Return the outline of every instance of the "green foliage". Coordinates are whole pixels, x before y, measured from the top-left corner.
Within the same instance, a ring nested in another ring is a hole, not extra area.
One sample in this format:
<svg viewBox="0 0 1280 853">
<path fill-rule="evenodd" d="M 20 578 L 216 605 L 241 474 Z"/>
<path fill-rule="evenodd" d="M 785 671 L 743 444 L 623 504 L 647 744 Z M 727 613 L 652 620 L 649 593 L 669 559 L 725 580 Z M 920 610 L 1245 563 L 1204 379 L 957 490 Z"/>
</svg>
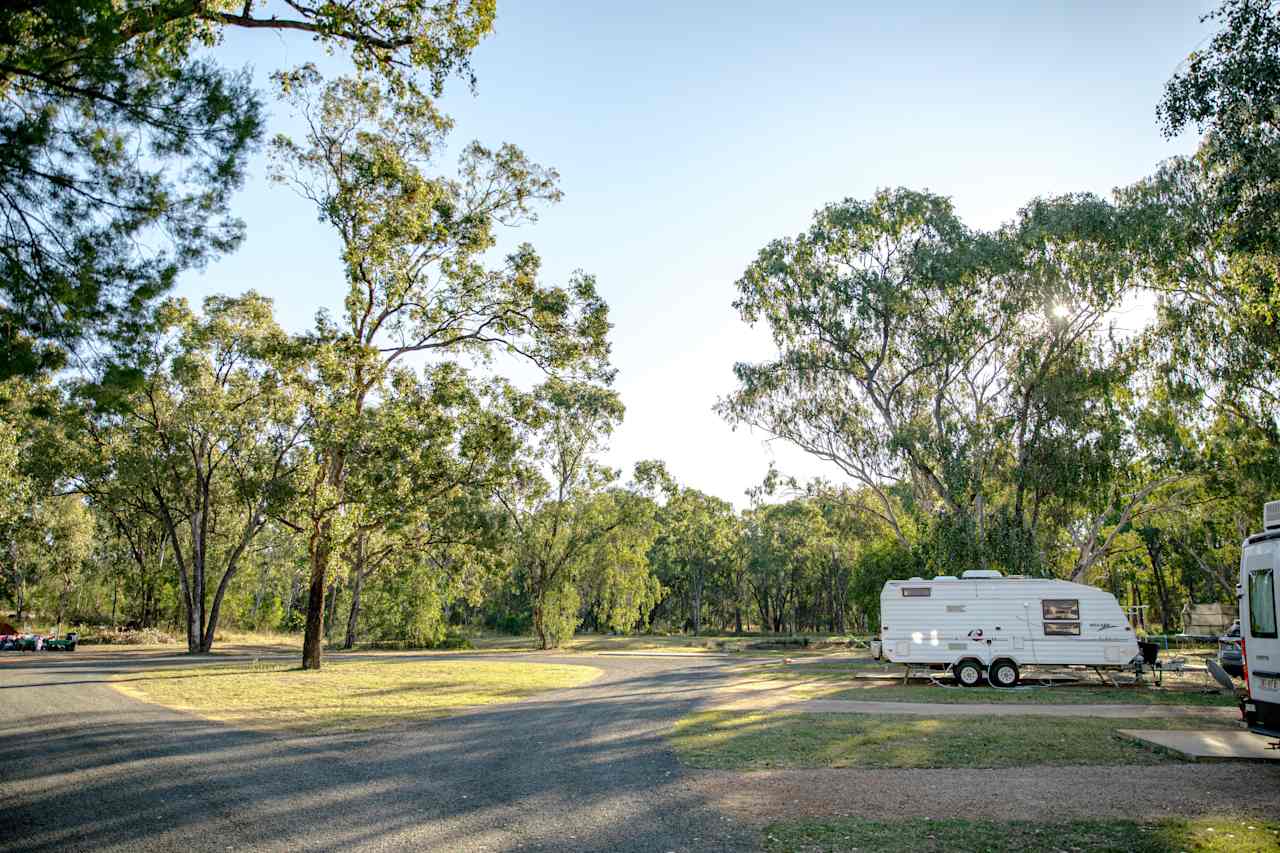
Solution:
<svg viewBox="0 0 1280 853">
<path fill-rule="evenodd" d="M 880 628 L 880 594 L 886 581 L 922 576 L 918 556 L 910 549 L 895 541 L 882 541 L 866 549 L 860 554 L 853 573 L 852 596 L 858 607 L 866 614 L 869 632 L 878 632 Z"/>
<path fill-rule="evenodd" d="M 1280 249 L 1280 166 L 1276 157 L 1278 141 L 1276 105 L 1280 100 L 1280 13 L 1269 0 L 1228 0 L 1201 20 L 1222 25 L 1206 48 L 1193 51 L 1168 83 L 1158 111 L 1166 135 L 1173 135 L 1192 123 L 1206 133 L 1202 154 L 1211 182 L 1210 209 L 1218 218 L 1233 249 L 1274 258 Z M 1275 283 L 1275 264 L 1271 260 L 1265 264 L 1270 282 Z"/>
<path fill-rule="evenodd" d="M 432 93 L 439 94 L 447 77 L 458 70 L 469 74 L 468 54 L 494 25 L 493 0 L 438 4 L 412 0 L 382 0 L 366 3 L 216 3 L 56 0 L 9 9 L 0 22 L 0 159 L 5 165 L 0 183 L 0 216 L 7 224 L 0 239 L 0 379 L 59 368 L 84 350 L 85 338 L 122 349 L 101 371 L 109 388 L 137 384 L 136 344 L 148 329 L 148 307 L 182 272 L 238 245 L 243 227 L 228 209 L 231 195 L 243 180 L 246 158 L 261 133 L 262 112 L 245 73 L 232 73 L 216 65 L 221 32 L 227 27 L 307 32 L 330 49 L 346 48 L 357 68 L 424 102 L 417 80 L 425 76 Z"/>
<path fill-rule="evenodd" d="M 86 397 L 80 416 L 78 487 L 120 527 L 136 526 L 142 517 L 160 526 L 179 577 L 191 651 L 208 651 L 214 639 L 220 608 L 250 546 L 272 516 L 283 514 L 293 505 L 298 487 L 296 477 L 302 433 L 298 376 L 300 365 L 283 332 L 273 320 L 270 301 L 252 293 L 239 298 L 210 297 L 200 317 L 179 300 L 166 304 L 160 315 L 166 335 L 157 341 L 141 390 L 121 399 L 122 405 L 103 410 Z M 145 542 L 135 539 L 131 550 L 141 569 L 146 564 Z"/>
<path fill-rule="evenodd" d="M 1075 536 L 1070 576 L 1081 579 L 1117 547 L 1101 519 L 1130 518 L 1164 482 L 1128 464 L 1140 450 L 1133 432 L 1135 397 L 1131 386 L 1137 363 L 1131 347 L 1110 335 L 1105 318 L 1121 303 L 1133 265 L 1122 213 L 1109 203 L 1088 195 L 1035 200 L 1007 227 L 987 234 L 965 228 L 942 197 L 902 189 L 881 191 L 868 201 L 846 200 L 819 210 L 808 232 L 769 244 L 740 280 L 737 307 L 745 321 L 766 323 L 780 351 L 773 361 L 735 366 L 740 388 L 718 407 L 732 423 L 756 426 L 834 464 L 867 491 L 865 509 L 886 524 L 903 545 L 911 545 L 911 529 L 922 529 L 930 539 L 925 559 L 937 566 L 981 566 L 1037 573 L 1058 560 L 1062 539 Z M 1083 516 L 1083 537 L 1072 531 Z"/>
<path fill-rule="evenodd" d="M 733 508 L 728 502 L 689 488 L 674 490 L 658 516 L 658 534 L 649 553 L 658 577 L 665 586 L 681 599 L 688 628 L 695 634 L 701 633 L 706 599 L 729 586 L 729 576 L 742 558 L 739 546 L 740 528 Z"/>
</svg>

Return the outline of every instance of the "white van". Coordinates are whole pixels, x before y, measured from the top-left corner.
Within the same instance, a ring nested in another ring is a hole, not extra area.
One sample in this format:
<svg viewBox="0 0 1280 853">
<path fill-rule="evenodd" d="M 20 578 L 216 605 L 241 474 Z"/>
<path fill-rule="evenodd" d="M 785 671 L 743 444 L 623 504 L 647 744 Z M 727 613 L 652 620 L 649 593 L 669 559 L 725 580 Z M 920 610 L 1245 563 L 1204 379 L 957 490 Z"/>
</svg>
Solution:
<svg viewBox="0 0 1280 853">
<path fill-rule="evenodd" d="M 1248 696 L 1241 702 L 1244 718 L 1252 732 L 1280 738 L 1280 639 L 1277 632 L 1277 556 L 1280 552 L 1280 500 L 1264 505 L 1264 532 L 1250 537 L 1243 543 L 1238 592 L 1240 599 L 1240 630 L 1244 664 L 1244 675 Z"/>
<path fill-rule="evenodd" d="M 1014 576 L 1005 577 L 996 571 L 966 571 L 962 576 L 888 581 L 881 592 L 880 654 L 891 662 L 950 670 L 961 684 L 975 686 L 985 674 L 992 686 L 1009 687 L 1018 683 L 1021 668 L 1030 665 L 1082 665 L 1113 668 L 1129 665 L 1139 653 L 1136 637 L 1114 596 L 1094 587 L 1065 581 Z"/>
</svg>

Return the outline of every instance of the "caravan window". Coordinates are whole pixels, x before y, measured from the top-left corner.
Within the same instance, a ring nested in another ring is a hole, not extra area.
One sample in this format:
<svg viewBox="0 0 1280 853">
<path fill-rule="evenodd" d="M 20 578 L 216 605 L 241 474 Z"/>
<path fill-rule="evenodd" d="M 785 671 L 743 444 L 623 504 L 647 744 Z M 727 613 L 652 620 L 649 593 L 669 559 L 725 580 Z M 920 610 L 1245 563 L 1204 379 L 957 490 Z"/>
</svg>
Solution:
<svg viewBox="0 0 1280 853">
<path fill-rule="evenodd" d="M 1267 569 L 1249 573 L 1248 588 L 1251 634 L 1255 637 L 1273 638 L 1277 637 L 1274 579 L 1273 570 Z"/>
<path fill-rule="evenodd" d="M 902 593 L 904 597 L 931 597 L 931 587 L 902 587 Z"/>
<path fill-rule="evenodd" d="M 1080 616 L 1079 601 L 1075 599 L 1048 599 L 1042 601 L 1043 632 L 1047 636 L 1080 636 Z"/>
<path fill-rule="evenodd" d="M 1042 619 L 1047 620 L 1070 620 L 1079 621 L 1079 600 L 1057 599 L 1042 601 Z"/>
</svg>

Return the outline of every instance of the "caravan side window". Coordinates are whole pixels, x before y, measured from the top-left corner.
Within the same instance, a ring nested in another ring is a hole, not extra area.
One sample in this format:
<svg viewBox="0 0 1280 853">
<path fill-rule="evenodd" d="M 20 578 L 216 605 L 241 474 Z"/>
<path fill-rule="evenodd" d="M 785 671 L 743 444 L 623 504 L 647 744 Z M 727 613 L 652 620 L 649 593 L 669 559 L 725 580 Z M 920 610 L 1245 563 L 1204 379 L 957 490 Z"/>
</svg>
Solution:
<svg viewBox="0 0 1280 853">
<path fill-rule="evenodd" d="M 1079 600 L 1070 599 L 1052 599 L 1042 601 L 1042 616 L 1044 620 L 1070 620 L 1079 621 Z"/>
<path fill-rule="evenodd" d="M 1277 637 L 1277 628 L 1273 569 L 1249 572 L 1248 589 L 1251 634 L 1255 637 L 1272 638 Z"/>
<path fill-rule="evenodd" d="M 1074 599 L 1048 599 L 1042 601 L 1042 609 L 1043 629 L 1045 636 L 1079 636 L 1081 631 L 1080 626 L 1080 620 L 1079 601 Z"/>
</svg>

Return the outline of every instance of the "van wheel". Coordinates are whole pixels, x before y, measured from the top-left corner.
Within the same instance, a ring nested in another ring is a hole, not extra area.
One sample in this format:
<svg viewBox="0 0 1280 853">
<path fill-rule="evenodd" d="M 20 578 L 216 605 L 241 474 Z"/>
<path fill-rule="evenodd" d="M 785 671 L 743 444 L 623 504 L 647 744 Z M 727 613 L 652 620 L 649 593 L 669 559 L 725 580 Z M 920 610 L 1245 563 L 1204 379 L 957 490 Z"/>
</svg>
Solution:
<svg viewBox="0 0 1280 853">
<path fill-rule="evenodd" d="M 1010 660 L 1004 659 L 995 661 L 991 666 L 988 675 L 989 684 L 994 687 L 1003 688 L 1012 688 L 1019 682 L 1019 672 L 1017 664 Z"/>
<path fill-rule="evenodd" d="M 982 668 L 976 661 L 970 660 L 965 660 L 954 666 L 953 670 L 953 674 L 958 683 L 962 686 L 969 687 L 977 686 L 981 680 L 982 676 Z"/>
</svg>

